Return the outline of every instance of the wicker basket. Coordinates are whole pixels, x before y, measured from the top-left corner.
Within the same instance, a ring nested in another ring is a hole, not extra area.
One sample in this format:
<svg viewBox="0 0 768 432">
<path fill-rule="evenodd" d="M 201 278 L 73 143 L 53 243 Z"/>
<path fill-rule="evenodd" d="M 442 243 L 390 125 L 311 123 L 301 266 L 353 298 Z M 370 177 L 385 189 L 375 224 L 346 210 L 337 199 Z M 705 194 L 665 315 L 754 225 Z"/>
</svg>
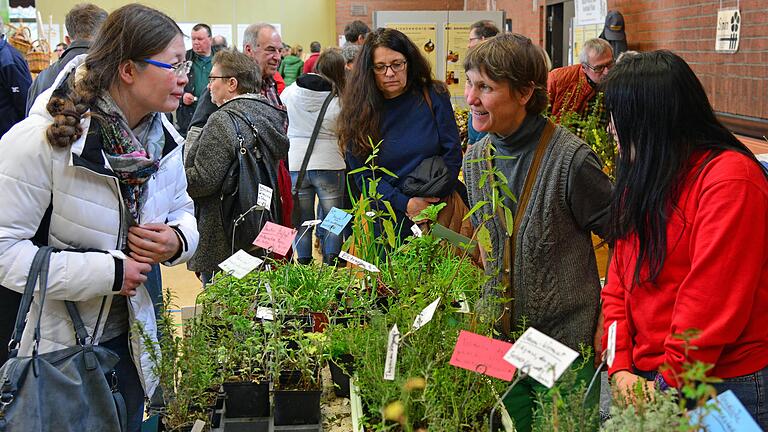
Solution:
<svg viewBox="0 0 768 432">
<path fill-rule="evenodd" d="M 31 33 L 29 28 L 21 25 L 17 27 L 7 23 L 9 29 L 8 34 L 8 42 L 22 54 L 28 53 L 32 48 Z"/>
<path fill-rule="evenodd" d="M 32 48 L 26 55 L 27 62 L 31 73 L 38 73 L 50 66 L 51 55 L 49 43 L 44 40 L 37 40 L 32 43 Z"/>
</svg>

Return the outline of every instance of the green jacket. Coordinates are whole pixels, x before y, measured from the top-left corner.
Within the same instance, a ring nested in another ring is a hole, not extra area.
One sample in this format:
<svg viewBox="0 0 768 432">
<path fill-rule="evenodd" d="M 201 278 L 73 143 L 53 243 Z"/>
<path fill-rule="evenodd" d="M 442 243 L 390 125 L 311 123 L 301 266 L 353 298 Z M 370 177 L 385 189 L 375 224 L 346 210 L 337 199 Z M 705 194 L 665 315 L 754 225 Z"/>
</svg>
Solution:
<svg viewBox="0 0 768 432">
<path fill-rule="evenodd" d="M 284 58 L 279 67 L 278 71 L 283 78 L 285 82 L 286 87 L 292 84 L 298 77 L 301 73 L 304 63 L 301 59 L 293 55 L 289 55 Z"/>
</svg>

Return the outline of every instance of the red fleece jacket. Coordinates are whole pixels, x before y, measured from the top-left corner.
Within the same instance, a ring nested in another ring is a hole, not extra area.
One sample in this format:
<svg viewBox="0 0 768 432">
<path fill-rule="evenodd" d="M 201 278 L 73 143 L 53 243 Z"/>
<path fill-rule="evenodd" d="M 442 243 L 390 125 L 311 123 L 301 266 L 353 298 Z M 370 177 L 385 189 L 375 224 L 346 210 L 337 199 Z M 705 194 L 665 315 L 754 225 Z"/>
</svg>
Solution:
<svg viewBox="0 0 768 432">
<path fill-rule="evenodd" d="M 661 373 L 669 385 L 679 385 L 675 377 L 686 360 L 682 341 L 671 336 L 691 329 L 699 329 L 701 334 L 690 343 L 698 349 L 688 351 L 689 361 L 697 360 L 715 365 L 710 374 L 724 379 L 754 373 L 768 364 L 768 183 L 758 164 L 737 152 L 725 151 L 713 159 L 696 175 L 707 155 L 700 152 L 692 156 L 693 168 L 683 184 L 681 194 L 667 224 L 667 252 L 663 267 L 655 282 L 632 286 L 637 250 L 635 237 L 617 242 L 609 273 L 609 281 L 602 293 L 606 338 L 612 321 L 618 321 L 616 359 L 609 373 L 636 368 L 645 371 L 659 370 L 666 363 L 672 368 Z M 641 274 L 647 277 L 647 266 Z"/>
</svg>

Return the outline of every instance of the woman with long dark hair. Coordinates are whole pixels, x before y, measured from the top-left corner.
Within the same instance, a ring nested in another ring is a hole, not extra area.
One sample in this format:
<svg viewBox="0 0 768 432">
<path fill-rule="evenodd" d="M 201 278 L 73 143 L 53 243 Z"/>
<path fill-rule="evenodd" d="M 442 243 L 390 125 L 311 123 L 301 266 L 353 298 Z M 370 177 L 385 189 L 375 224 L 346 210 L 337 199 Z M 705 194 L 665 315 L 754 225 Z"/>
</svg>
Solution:
<svg viewBox="0 0 768 432">
<path fill-rule="evenodd" d="M 733 390 L 764 429 L 768 425 L 766 401 L 757 397 L 768 391 L 768 317 L 765 312 L 768 298 L 768 176 L 753 154 L 716 119 L 701 83 L 683 59 L 668 51 L 657 51 L 630 56 L 611 71 L 605 83 L 606 103 L 620 150 L 612 209 L 612 235 L 616 241 L 608 283 L 602 292 L 605 329 L 617 322 L 617 350 L 610 372 L 622 391 L 628 391 L 639 380 L 647 379 L 646 385 L 677 387 L 682 384 L 681 374 L 684 363 L 700 361 L 714 366 L 708 373 L 724 380 L 715 386 L 718 391 Z M 675 336 L 694 329 L 698 334 L 687 342 Z"/>
<path fill-rule="evenodd" d="M 394 29 L 380 28 L 369 34 L 358 56 L 343 97 L 339 126 L 340 140 L 351 168 L 356 169 L 364 165 L 372 150 L 371 143 L 382 141 L 376 164 L 394 173 L 397 177 L 384 174 L 376 191 L 383 195 L 383 200 L 389 201 L 394 209 L 403 234 L 409 232 L 410 220 L 428 206 L 450 196 L 456 187 L 461 160 L 458 132 L 448 92 L 443 84 L 433 80 L 429 63 L 406 35 Z M 405 178 L 429 158 L 437 158 L 446 168 L 441 190 L 434 195 L 420 195 L 406 188 Z M 355 177 L 360 186 L 370 177 L 371 172 L 362 172 Z"/>
<path fill-rule="evenodd" d="M 296 187 L 304 159 L 308 158 L 305 174 L 298 188 L 299 202 L 295 204 L 300 214 L 300 222 L 315 219 L 315 198 L 319 204 L 317 218 L 322 219 L 324 214 L 328 214 L 333 207 L 342 208 L 346 191 L 345 170 L 346 166 L 338 141 L 337 126 L 340 110 L 339 95 L 343 92 L 345 84 L 345 60 L 338 48 L 331 48 L 322 52 L 318 58 L 315 68 L 316 73 L 309 73 L 301 76 L 281 94 L 281 98 L 286 107 L 289 119 L 288 136 L 291 145 L 288 155 L 292 185 Z M 330 232 L 318 232 L 323 260 L 327 264 L 334 264 L 341 249 L 342 237 Z M 298 262 L 306 264 L 312 262 L 312 227 L 301 226 L 295 246 Z M 308 154 L 309 144 L 322 107 L 329 96 L 331 98 L 321 122 L 312 153 Z"/>
<path fill-rule="evenodd" d="M 32 341 L 41 305 L 36 292 L 28 323 L 21 339 L 20 355 L 28 355 L 36 348 L 40 354 L 78 345 L 73 324 L 66 311 L 65 300 L 74 302 L 93 341 L 119 354 L 120 362 L 115 366 L 117 385 L 127 407 L 128 431 L 135 432 L 141 429 L 144 397 L 151 397 L 158 385 L 150 353 L 156 348 L 156 322 L 154 304 L 160 297 L 153 296 L 146 278 L 151 268 L 159 263 L 174 265 L 188 260 L 196 250 L 198 235 L 182 163 L 183 140 L 163 114 L 177 109 L 189 71 L 182 32 L 169 16 L 148 7 L 132 3 L 110 13 L 87 55 L 74 58 L 59 74 L 53 86 L 37 98 L 28 117 L 0 139 L 0 192 L 6 200 L 0 208 L 0 284 L 23 293 L 30 265 L 40 245 L 49 245 L 59 250 L 51 255 L 47 294 L 40 325 L 42 330 L 39 348 Z M 61 423 L 75 422 L 78 413 L 62 413 Z"/>
</svg>

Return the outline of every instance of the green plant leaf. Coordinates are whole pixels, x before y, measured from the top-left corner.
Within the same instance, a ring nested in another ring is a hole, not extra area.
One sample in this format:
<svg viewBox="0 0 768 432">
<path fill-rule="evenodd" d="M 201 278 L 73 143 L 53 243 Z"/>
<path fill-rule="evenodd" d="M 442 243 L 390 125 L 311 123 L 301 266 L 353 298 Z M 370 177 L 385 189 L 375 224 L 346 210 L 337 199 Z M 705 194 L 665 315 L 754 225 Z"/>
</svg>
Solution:
<svg viewBox="0 0 768 432">
<path fill-rule="evenodd" d="M 390 176 L 394 178 L 398 178 L 398 176 L 389 170 L 383 167 L 377 167 L 379 170 Z"/>
<path fill-rule="evenodd" d="M 395 247 L 395 234 L 393 225 L 391 221 L 387 219 L 383 219 L 382 224 L 386 234 L 388 244 L 389 243 L 390 247 Z"/>
<path fill-rule="evenodd" d="M 478 242 L 483 249 L 488 253 L 492 253 L 492 246 L 489 229 L 485 225 L 481 225 L 480 229 L 478 230 L 477 237 Z"/>
<path fill-rule="evenodd" d="M 510 236 L 514 235 L 513 234 L 514 226 L 514 219 L 512 213 L 510 209 L 506 207 L 504 207 L 504 212 L 507 234 Z"/>
<path fill-rule="evenodd" d="M 478 201 L 469 211 L 466 215 L 465 214 L 464 220 L 466 220 L 473 214 L 489 202 L 484 200 L 482 201 Z"/>
<path fill-rule="evenodd" d="M 350 175 L 353 175 L 364 171 L 368 169 L 366 166 L 362 166 L 362 167 L 352 170 L 347 173 L 348 177 Z"/>
</svg>

